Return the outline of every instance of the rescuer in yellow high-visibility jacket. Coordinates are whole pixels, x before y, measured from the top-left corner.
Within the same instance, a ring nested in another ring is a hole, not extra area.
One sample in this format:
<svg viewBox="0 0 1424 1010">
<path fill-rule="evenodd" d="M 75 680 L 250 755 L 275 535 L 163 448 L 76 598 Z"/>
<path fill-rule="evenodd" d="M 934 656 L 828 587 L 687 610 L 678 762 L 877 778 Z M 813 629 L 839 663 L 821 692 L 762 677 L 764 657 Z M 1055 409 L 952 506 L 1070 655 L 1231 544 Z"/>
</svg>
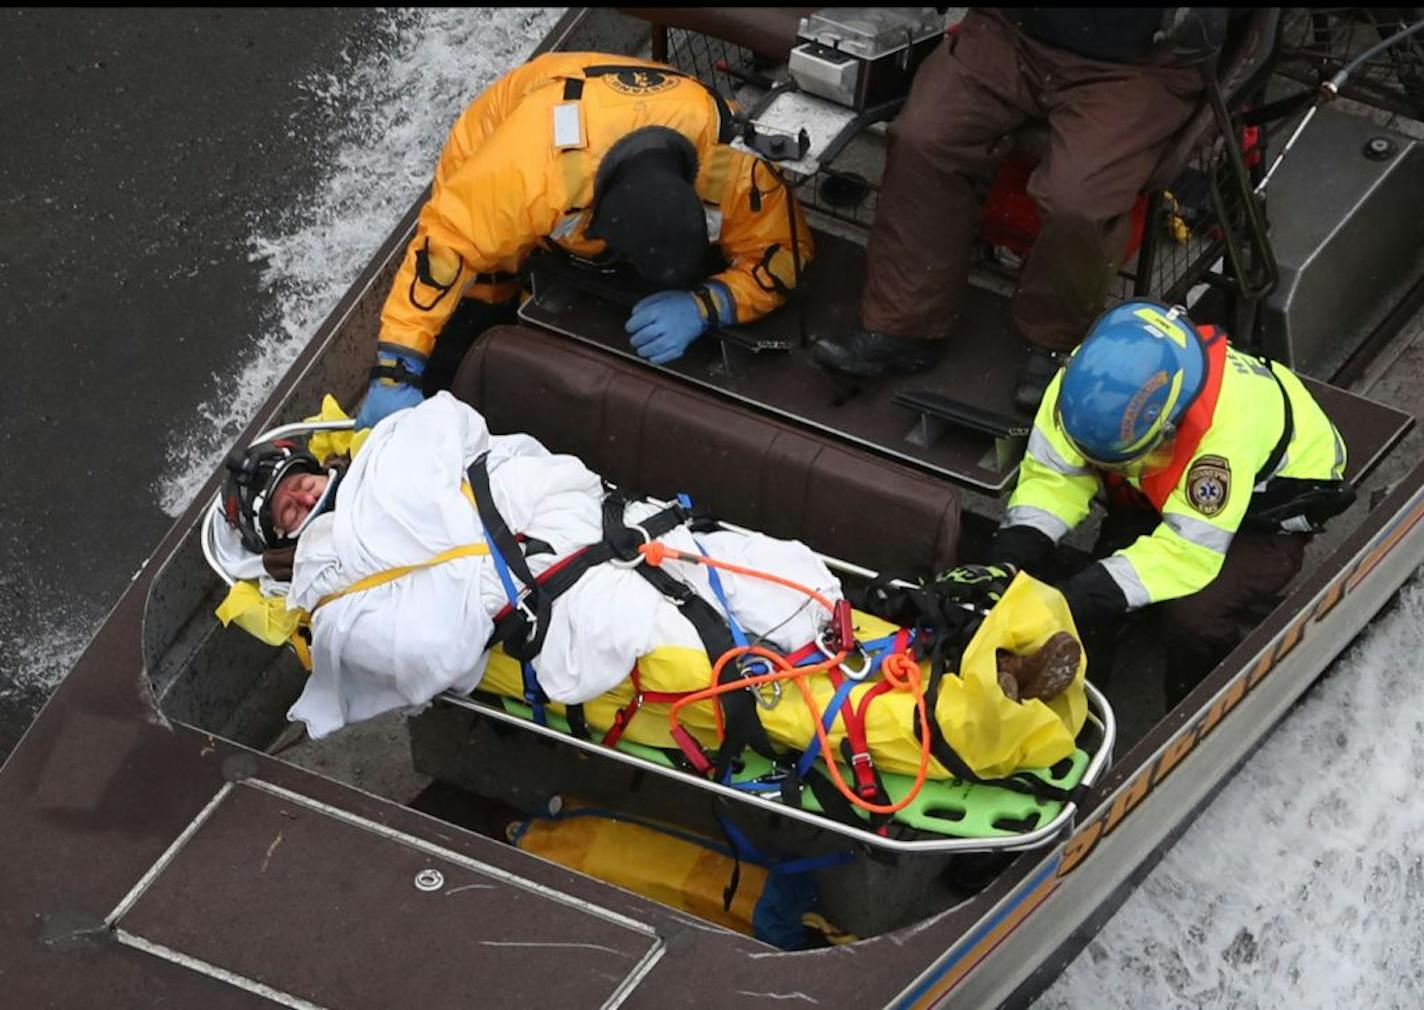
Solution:
<svg viewBox="0 0 1424 1010">
<path fill-rule="evenodd" d="M 1347 451 L 1338 431 L 1295 374 L 1285 367 L 1230 348 L 1223 332 L 1193 325 L 1182 309 L 1132 300 L 1105 313 L 1049 387 L 1038 411 L 1018 481 L 990 552 L 995 559 L 1041 570 L 1062 537 L 1086 518 L 1095 495 L 1106 490 L 1109 514 L 1099 546 L 1117 547 L 1061 584 L 1077 623 L 1091 625 L 1152 604 L 1163 604 L 1163 637 L 1168 648 L 1168 701 L 1183 694 L 1235 645 L 1259 616 L 1251 611 L 1274 598 L 1300 570 L 1307 537 L 1353 501 L 1353 487 L 1343 478 Z"/>
<path fill-rule="evenodd" d="M 627 325 L 633 349 L 656 364 L 672 360 L 712 325 L 753 321 L 784 303 L 813 249 L 811 236 L 797 203 L 766 162 L 730 147 L 734 123 L 724 100 L 700 82 L 660 63 L 596 53 L 553 53 L 540 56 L 502 77 L 475 100 L 455 123 L 437 166 L 433 186 L 381 314 L 377 367 L 357 421 L 361 428 L 445 385 L 477 333 L 499 321 L 512 321 L 519 271 L 531 253 L 541 248 L 602 264 L 629 263 L 652 293 L 635 304 Z M 726 268 L 708 274 L 708 257 L 715 245 Z M 458 307 L 461 326 L 451 324 Z"/>
</svg>

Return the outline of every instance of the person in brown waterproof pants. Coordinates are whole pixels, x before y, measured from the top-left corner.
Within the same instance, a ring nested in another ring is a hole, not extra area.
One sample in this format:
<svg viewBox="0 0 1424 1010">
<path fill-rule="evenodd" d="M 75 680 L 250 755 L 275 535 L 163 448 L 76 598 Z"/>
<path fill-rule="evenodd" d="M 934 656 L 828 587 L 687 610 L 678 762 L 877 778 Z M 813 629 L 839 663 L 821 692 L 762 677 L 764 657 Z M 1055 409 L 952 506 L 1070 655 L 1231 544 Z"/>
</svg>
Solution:
<svg viewBox="0 0 1424 1010">
<path fill-rule="evenodd" d="M 905 106 L 890 128 L 887 167 L 868 250 L 860 329 L 817 344 L 813 353 L 822 366 L 859 377 L 914 372 L 933 366 L 962 312 L 982 192 L 1013 145 L 1012 131 L 1034 120 L 1046 120 L 1051 135 L 1047 150 L 1029 181 L 1029 193 L 1038 205 L 1043 227 L 1022 271 L 1012 309 L 1013 324 L 1029 346 L 1015 393 L 1015 405 L 1032 412 L 1066 353 L 1078 344 L 1103 304 L 1128 242 L 1131 208 L 1165 147 L 1193 114 L 1202 89 L 1200 62 L 1220 47 L 1227 10 L 1196 8 L 1007 8 L 972 10 L 918 70 Z"/>
</svg>

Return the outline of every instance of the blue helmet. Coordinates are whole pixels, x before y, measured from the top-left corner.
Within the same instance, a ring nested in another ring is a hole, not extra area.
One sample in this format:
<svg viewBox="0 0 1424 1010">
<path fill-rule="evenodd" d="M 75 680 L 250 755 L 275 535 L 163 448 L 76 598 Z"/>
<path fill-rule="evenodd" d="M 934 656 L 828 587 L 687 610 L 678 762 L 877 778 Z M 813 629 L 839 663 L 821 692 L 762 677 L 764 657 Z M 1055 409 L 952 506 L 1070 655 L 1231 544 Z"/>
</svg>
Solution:
<svg viewBox="0 0 1424 1010">
<path fill-rule="evenodd" d="M 1058 420 L 1065 435 L 1088 461 L 1113 466 L 1140 460 L 1169 437 L 1204 385 L 1207 371 L 1205 346 L 1183 308 L 1143 300 L 1122 303 L 1100 316 L 1064 370 L 1058 397 Z"/>
</svg>

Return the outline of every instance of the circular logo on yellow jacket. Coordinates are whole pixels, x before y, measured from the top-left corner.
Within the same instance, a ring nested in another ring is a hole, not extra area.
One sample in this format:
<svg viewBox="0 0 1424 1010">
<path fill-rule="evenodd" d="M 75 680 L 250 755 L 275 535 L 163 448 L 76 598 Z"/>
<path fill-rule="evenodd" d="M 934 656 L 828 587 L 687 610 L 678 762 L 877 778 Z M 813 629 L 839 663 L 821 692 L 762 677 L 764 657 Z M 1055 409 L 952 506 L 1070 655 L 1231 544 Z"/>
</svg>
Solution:
<svg viewBox="0 0 1424 1010">
<path fill-rule="evenodd" d="M 627 68 L 604 78 L 609 87 L 620 94 L 639 96 L 660 93 L 675 87 L 680 83 L 681 78 L 669 75 L 653 68 Z"/>
<path fill-rule="evenodd" d="M 1228 460 L 1217 455 L 1204 455 L 1195 460 L 1188 471 L 1186 481 L 1186 494 L 1190 505 L 1205 516 L 1215 516 L 1225 508 L 1229 495 L 1230 472 Z"/>
</svg>

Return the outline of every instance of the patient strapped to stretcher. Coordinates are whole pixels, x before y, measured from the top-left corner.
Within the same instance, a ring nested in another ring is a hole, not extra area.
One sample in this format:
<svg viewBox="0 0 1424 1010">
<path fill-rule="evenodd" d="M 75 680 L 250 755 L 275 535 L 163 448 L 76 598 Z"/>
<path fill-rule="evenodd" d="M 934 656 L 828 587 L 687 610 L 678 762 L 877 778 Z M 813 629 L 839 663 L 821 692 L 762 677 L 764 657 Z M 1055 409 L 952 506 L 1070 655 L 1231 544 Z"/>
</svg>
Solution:
<svg viewBox="0 0 1424 1010">
<path fill-rule="evenodd" d="M 1023 574 L 996 581 L 992 595 L 936 596 L 954 629 L 918 621 L 910 628 L 849 608 L 839 582 L 818 555 L 801 543 L 721 528 L 695 512 L 685 495 L 669 506 L 627 498 L 572 456 L 551 453 L 528 435 L 492 435 L 478 412 L 444 392 L 359 434 L 319 435 L 308 447 L 270 442 L 234 456 L 223 500 L 219 562 L 238 583 L 218 614 L 274 643 L 289 640 L 309 656 L 311 676 L 289 715 L 316 737 L 385 712 L 422 707 L 443 691 L 482 691 L 526 701 L 538 721 L 561 715 L 579 734 L 679 750 L 699 773 L 721 775 L 744 746 L 779 758 L 811 751 L 843 757 L 862 800 L 875 796 L 873 769 L 932 778 L 1000 779 L 1024 768 L 1047 767 L 1070 755 L 1086 714 L 1082 655 L 1059 593 Z M 349 465 L 315 461 L 332 450 L 351 453 Z"/>
</svg>

